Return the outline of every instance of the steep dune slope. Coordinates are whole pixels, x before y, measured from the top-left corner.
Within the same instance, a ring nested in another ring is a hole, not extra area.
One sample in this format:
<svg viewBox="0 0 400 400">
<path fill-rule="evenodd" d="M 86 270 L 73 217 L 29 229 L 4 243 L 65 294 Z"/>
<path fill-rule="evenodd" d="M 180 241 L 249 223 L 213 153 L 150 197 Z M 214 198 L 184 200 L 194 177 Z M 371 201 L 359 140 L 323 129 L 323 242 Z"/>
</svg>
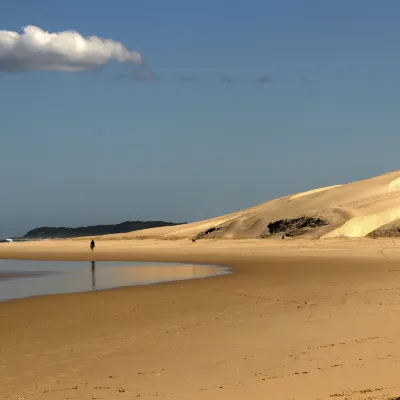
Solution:
<svg viewBox="0 0 400 400">
<path fill-rule="evenodd" d="M 400 218 L 400 170 L 376 177 L 351 183 L 312 190 L 283 197 L 231 214 L 198 222 L 172 227 L 166 227 L 150 229 L 123 235 L 124 238 L 146 237 L 172 239 L 185 238 L 245 238 L 283 236 L 310 238 L 354 237 L 374 236 L 373 232 L 385 225 L 392 224 Z M 112 235 L 116 238 L 122 235 Z"/>
</svg>

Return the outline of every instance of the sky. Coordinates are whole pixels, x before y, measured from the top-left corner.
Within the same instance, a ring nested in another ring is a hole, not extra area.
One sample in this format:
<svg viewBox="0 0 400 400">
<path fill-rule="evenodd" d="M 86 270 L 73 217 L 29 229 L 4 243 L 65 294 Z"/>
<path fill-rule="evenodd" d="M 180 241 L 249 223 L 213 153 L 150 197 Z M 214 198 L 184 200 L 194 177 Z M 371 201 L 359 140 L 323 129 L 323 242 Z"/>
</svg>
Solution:
<svg viewBox="0 0 400 400">
<path fill-rule="evenodd" d="M 20 235 L 37 226 L 74 226 L 114 223 L 130 220 L 194 221 L 231 212 L 291 193 L 362 179 L 399 169 L 400 127 L 398 108 L 400 101 L 400 1 L 340 0 L 328 2 L 317 0 L 201 0 L 138 1 L 132 0 L 1 0 L 0 5 L 0 236 Z"/>
</svg>

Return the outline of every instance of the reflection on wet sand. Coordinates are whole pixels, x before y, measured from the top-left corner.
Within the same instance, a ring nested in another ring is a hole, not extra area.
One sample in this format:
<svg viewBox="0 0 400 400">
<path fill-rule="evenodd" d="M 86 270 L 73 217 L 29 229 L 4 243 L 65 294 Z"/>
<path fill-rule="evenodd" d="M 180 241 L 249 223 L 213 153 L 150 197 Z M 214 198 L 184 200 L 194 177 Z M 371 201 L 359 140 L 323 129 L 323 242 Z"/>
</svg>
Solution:
<svg viewBox="0 0 400 400">
<path fill-rule="evenodd" d="M 31 271 L 33 272 L 25 271 L 19 271 L 21 272 L 15 271 L 0 271 L 0 281 L 3 280 L 7 280 L 19 278 L 38 277 L 46 274 L 49 272 L 41 271 Z"/>
<path fill-rule="evenodd" d="M 159 263 L 138 263 L 130 262 L 120 263 L 100 262 L 90 261 L 91 285 L 88 281 L 88 264 L 84 262 L 48 262 L 28 261 L 20 262 L 16 261 L 0 260 L 0 301 L 45 294 L 71 293 L 105 289 L 126 286 L 145 285 L 170 281 L 196 279 L 225 274 L 231 272 L 226 268 L 214 266 Z"/>
<path fill-rule="evenodd" d="M 95 261 L 92 261 L 91 263 L 91 267 L 92 283 L 92 289 L 94 290 L 96 285 L 95 276 Z"/>
</svg>

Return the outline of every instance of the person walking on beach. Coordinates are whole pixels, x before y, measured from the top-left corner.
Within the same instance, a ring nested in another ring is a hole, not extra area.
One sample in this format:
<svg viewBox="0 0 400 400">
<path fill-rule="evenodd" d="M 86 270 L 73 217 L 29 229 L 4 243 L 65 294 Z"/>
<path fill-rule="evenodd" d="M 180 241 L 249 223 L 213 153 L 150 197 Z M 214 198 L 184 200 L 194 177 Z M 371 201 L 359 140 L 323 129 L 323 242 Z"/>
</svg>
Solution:
<svg viewBox="0 0 400 400">
<path fill-rule="evenodd" d="M 92 240 L 90 244 L 90 248 L 92 252 L 93 252 L 93 251 L 95 247 L 95 243 L 93 239 Z"/>
</svg>

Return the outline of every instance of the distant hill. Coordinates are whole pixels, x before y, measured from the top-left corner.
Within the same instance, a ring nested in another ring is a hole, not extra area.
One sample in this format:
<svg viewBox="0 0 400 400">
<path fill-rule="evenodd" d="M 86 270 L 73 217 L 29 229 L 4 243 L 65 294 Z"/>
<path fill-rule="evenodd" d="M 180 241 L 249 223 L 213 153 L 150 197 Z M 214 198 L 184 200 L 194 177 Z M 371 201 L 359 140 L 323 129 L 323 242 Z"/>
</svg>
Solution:
<svg viewBox="0 0 400 400">
<path fill-rule="evenodd" d="M 44 227 L 36 228 L 30 231 L 21 238 L 26 240 L 39 239 L 66 238 L 106 235 L 110 234 L 125 233 L 140 230 L 159 227 L 180 225 L 180 223 L 176 223 L 161 221 L 127 221 L 122 223 L 111 225 L 101 225 L 81 227 L 72 228 L 68 227 Z"/>
</svg>

